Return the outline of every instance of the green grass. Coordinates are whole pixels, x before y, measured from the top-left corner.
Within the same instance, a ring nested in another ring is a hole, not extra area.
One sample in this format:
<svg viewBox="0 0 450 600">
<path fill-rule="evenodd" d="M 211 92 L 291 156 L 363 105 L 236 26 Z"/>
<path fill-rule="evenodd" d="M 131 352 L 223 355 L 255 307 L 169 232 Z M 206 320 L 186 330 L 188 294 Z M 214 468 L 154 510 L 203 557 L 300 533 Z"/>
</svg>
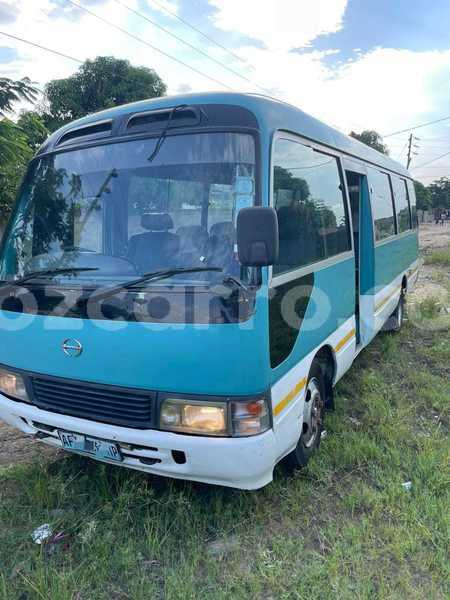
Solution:
<svg viewBox="0 0 450 600">
<path fill-rule="evenodd" d="M 437 266 L 450 267 L 450 243 L 447 248 L 439 249 L 435 250 L 425 257 L 424 262 L 427 265 L 433 265 Z"/>
<path fill-rule="evenodd" d="M 408 325 L 399 335 L 380 334 L 337 387 L 336 412 L 328 416 L 327 432 L 320 451 L 305 471 L 289 476 L 280 466 L 271 485 L 257 492 L 244 492 L 152 477 L 69 455 L 57 462 L 14 467 L 0 474 L 0 598 L 7 600 L 178 599 L 228 598 L 299 599 L 447 598 L 449 580 L 448 563 L 448 489 L 450 369 L 450 331 L 427 331 Z M 64 542 L 49 547 L 34 545 L 29 534 L 45 522 L 68 535 Z M 410 492 L 401 487 L 406 480 L 413 482 Z"/>
</svg>

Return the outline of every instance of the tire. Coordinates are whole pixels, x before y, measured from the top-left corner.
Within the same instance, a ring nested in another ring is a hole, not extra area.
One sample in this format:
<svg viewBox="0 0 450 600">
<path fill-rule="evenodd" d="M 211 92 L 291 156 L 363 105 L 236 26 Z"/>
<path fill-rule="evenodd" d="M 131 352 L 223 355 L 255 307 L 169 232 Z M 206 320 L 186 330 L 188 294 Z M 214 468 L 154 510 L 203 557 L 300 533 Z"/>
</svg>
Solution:
<svg viewBox="0 0 450 600">
<path fill-rule="evenodd" d="M 311 369 L 306 387 L 302 431 L 296 447 L 285 459 L 285 464 L 289 470 L 293 470 L 305 467 L 320 444 L 323 427 L 325 409 L 326 393 L 325 378 L 319 364 L 314 362 Z"/>
<path fill-rule="evenodd" d="M 383 327 L 383 331 L 397 332 L 401 330 L 403 324 L 405 311 L 405 295 L 403 290 L 402 290 L 400 298 L 396 308 L 392 314 L 385 323 Z"/>
</svg>

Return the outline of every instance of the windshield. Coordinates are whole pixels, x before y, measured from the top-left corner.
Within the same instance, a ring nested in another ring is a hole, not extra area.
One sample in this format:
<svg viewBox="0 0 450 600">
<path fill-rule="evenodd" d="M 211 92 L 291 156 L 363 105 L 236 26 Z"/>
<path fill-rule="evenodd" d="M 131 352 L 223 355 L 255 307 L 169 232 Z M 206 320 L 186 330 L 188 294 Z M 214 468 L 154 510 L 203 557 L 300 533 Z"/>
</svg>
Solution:
<svg viewBox="0 0 450 600">
<path fill-rule="evenodd" d="M 193 272 L 172 275 L 171 283 L 214 282 L 229 275 L 246 280 L 247 274 L 238 262 L 235 241 L 235 226 L 237 213 L 242 207 L 254 205 L 255 196 L 255 145 L 253 137 L 247 134 L 219 132 L 168 136 L 156 156 L 152 157 L 158 140 L 154 138 L 101 145 L 49 155 L 36 160 L 28 174 L 4 243 L 0 278 L 9 281 L 35 271 L 76 267 L 81 270 L 56 276 L 59 283 L 80 283 L 96 287 L 133 280 L 145 273 L 169 269 L 193 268 Z M 223 271 L 208 271 L 204 267 L 217 267 Z"/>
</svg>

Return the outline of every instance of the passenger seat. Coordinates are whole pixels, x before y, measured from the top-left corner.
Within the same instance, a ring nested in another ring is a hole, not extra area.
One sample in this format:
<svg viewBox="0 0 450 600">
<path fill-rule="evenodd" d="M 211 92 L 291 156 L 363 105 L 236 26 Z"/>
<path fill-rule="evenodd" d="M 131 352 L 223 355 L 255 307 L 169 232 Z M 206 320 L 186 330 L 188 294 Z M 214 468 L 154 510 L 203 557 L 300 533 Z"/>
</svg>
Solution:
<svg viewBox="0 0 450 600">
<path fill-rule="evenodd" d="M 224 269 L 224 272 L 237 276 L 239 273 L 239 264 L 235 255 L 234 249 L 236 238 L 236 231 L 233 222 L 220 222 L 211 226 L 210 231 L 210 235 L 207 265 L 214 267 L 220 267 Z"/>
<path fill-rule="evenodd" d="M 191 267 L 201 266 L 207 251 L 209 236 L 207 230 L 203 227 L 199 225 L 192 225 L 188 226 L 183 226 L 178 228 L 177 232 L 180 242 L 178 266 L 185 267 Z"/>
<path fill-rule="evenodd" d="M 128 248 L 128 257 L 135 265 L 138 271 L 142 273 L 146 272 L 175 267 L 177 266 L 177 254 L 179 250 L 179 236 L 168 231 L 174 227 L 172 217 L 167 213 L 144 213 L 141 218 L 141 227 L 147 230 L 145 233 L 137 234 L 130 238 Z"/>
</svg>

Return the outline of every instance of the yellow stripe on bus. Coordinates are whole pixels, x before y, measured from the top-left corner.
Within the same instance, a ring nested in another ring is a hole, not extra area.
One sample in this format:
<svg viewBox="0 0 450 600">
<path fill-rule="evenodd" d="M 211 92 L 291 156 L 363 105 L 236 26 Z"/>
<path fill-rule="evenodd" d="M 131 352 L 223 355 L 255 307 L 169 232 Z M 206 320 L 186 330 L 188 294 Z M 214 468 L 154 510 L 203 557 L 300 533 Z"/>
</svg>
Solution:
<svg viewBox="0 0 450 600">
<path fill-rule="evenodd" d="M 304 388 L 306 384 L 306 378 L 301 379 L 294 388 L 276 405 L 273 411 L 274 416 L 277 416 L 300 392 Z"/>
<path fill-rule="evenodd" d="M 387 296 L 377 304 L 375 306 L 375 312 L 377 312 L 391 299 L 397 294 L 399 293 L 399 290 L 395 290 L 394 292 Z"/>
<path fill-rule="evenodd" d="M 348 341 L 349 341 L 354 337 L 356 333 L 356 329 L 354 327 L 346 336 L 339 341 L 335 348 L 335 352 L 339 352 L 345 345 Z"/>
</svg>

